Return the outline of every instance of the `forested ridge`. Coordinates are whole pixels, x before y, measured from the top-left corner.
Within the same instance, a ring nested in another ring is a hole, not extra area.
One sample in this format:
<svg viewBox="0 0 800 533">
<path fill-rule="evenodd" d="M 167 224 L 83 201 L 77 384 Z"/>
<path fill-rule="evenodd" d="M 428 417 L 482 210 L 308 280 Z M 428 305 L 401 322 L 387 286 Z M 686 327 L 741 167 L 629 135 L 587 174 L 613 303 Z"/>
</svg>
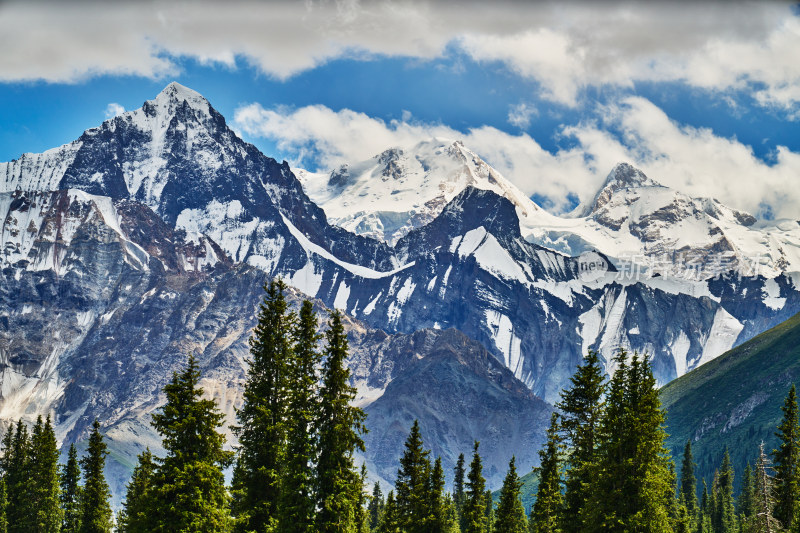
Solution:
<svg viewBox="0 0 800 533">
<path fill-rule="evenodd" d="M 72 445 L 62 465 L 51 420 L 40 417 L 31 428 L 20 420 L 3 435 L 0 462 L 0 532 L 199 532 L 484 533 L 631 532 L 730 533 L 800 531 L 800 432 L 796 391 L 792 385 L 783 405 L 781 422 L 776 429 L 777 449 L 752 449 L 752 462 L 742 473 L 735 473 L 727 449 L 720 458 L 713 479 L 696 479 L 691 439 L 677 468 L 666 447 L 665 415 L 648 358 L 620 349 L 614 359 L 614 376 L 607 380 L 597 353 L 589 352 L 562 393 L 541 450 L 536 497 L 529 509 L 522 504 L 520 472 L 529 470 L 511 457 L 499 497 L 494 498 L 483 476 L 479 442 L 459 457 L 449 485 L 441 460 L 425 448 L 418 421 L 410 429 L 392 489 L 385 495 L 379 483 L 368 486 L 365 466 L 356 464 L 355 454 L 363 449 L 365 412 L 351 404 L 356 392 L 349 382 L 347 338 L 339 312 L 331 312 L 323 332 L 309 300 L 294 313 L 284 298 L 284 285 L 278 280 L 269 284 L 250 343 L 251 355 L 243 397 L 233 428 L 239 442 L 234 452 L 225 449 L 224 418 L 214 401 L 203 398 L 197 361 L 189 354 L 185 367 L 164 387 L 166 402 L 150 421 L 162 438 L 163 458 L 144 450 L 129 481 L 123 506 L 114 517 L 103 469 L 107 452 L 99 421 L 94 422 L 83 458 Z M 734 479 L 740 474 L 739 491 L 734 495 Z M 231 482 L 226 484 L 225 469 L 232 470 Z"/>
</svg>

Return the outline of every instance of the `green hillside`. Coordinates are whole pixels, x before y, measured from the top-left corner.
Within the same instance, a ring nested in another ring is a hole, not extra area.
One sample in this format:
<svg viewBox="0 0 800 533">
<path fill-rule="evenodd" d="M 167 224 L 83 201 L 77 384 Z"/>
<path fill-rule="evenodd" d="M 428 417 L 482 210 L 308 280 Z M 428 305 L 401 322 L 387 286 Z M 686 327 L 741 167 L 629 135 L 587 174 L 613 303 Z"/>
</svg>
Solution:
<svg viewBox="0 0 800 533">
<path fill-rule="evenodd" d="M 728 445 L 736 474 L 736 487 L 747 461 L 753 463 L 760 441 L 765 441 L 767 450 L 771 451 L 776 446 L 775 429 L 781 418 L 781 407 L 792 383 L 797 383 L 800 372 L 800 313 L 788 320 L 670 383 L 661 390 L 661 400 L 666 411 L 669 437 L 667 443 L 678 467 L 686 440 L 691 437 L 695 461 L 697 465 L 698 490 L 702 490 L 701 477 L 710 483 L 722 457 L 724 447 Z"/>
</svg>

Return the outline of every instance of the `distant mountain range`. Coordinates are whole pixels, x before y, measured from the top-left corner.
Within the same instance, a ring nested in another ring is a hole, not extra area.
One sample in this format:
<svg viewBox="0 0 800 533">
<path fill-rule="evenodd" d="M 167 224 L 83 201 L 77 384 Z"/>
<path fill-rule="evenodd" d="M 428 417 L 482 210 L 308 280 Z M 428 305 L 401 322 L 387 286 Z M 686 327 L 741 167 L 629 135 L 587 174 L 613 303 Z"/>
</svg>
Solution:
<svg viewBox="0 0 800 533">
<path fill-rule="evenodd" d="M 146 416 L 161 404 L 160 388 L 190 351 L 199 357 L 208 394 L 218 400 L 230 419 L 240 397 L 248 339 L 265 280 L 281 276 L 295 291 L 293 299 L 314 298 L 319 308 L 344 309 L 353 351 L 350 363 L 360 403 L 370 413 L 367 460 L 373 476 L 391 483 L 402 440 L 415 418 L 420 418 L 424 441 L 443 457 L 447 469 L 474 439 L 485 441 L 489 482 L 498 483 L 513 452 L 522 471 L 534 463 L 551 405 L 587 349 L 598 349 L 607 359 L 619 345 L 653 354 L 656 377 L 664 384 L 799 312 L 797 222 L 785 221 L 768 227 L 711 199 L 693 199 L 659 185 L 628 164 L 617 165 L 593 201 L 570 217 L 557 217 L 540 208 L 462 143 L 427 139 L 410 149 L 391 148 L 367 162 L 355 163 L 323 175 L 291 169 L 241 140 L 201 95 L 174 82 L 140 108 L 108 120 L 67 145 L 0 165 L 0 270 L 0 417 L 6 422 L 52 412 L 61 442 L 80 441 L 96 415 L 111 441 L 118 490 L 139 448 L 157 445 Z M 697 259 L 720 272 L 683 268 Z M 745 270 L 755 256 L 759 272 Z"/>
</svg>

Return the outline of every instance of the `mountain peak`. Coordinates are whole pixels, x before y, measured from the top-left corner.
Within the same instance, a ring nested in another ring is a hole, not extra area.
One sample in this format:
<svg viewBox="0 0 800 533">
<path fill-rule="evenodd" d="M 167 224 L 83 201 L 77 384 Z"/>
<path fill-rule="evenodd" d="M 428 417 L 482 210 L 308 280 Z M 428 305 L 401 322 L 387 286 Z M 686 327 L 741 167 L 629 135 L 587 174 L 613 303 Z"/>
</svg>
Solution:
<svg viewBox="0 0 800 533">
<path fill-rule="evenodd" d="M 643 187 L 663 187 L 662 185 L 644 174 L 641 170 L 626 162 L 621 162 L 616 164 L 606 178 L 603 184 L 596 194 L 591 202 L 585 205 L 583 209 L 578 211 L 583 216 L 587 216 L 605 206 L 614 195 L 620 191 Z"/>
<path fill-rule="evenodd" d="M 174 81 L 166 86 L 153 100 L 148 100 L 143 107 L 146 112 L 152 110 L 159 109 L 168 114 L 174 113 L 176 109 L 185 102 L 193 109 L 205 114 L 210 114 L 210 103 L 199 93 Z"/>
<path fill-rule="evenodd" d="M 611 186 L 616 190 L 634 187 L 658 187 L 662 185 L 645 175 L 641 170 L 626 162 L 621 162 L 616 164 L 607 177 L 602 188 L 604 189 Z"/>
</svg>

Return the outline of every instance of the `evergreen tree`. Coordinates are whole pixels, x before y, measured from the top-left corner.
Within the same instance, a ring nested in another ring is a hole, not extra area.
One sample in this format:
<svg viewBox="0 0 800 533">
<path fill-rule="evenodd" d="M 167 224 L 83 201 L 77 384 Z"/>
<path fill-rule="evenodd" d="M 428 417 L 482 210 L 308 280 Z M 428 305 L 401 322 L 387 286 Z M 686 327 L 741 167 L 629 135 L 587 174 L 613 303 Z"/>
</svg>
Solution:
<svg viewBox="0 0 800 533">
<path fill-rule="evenodd" d="M 77 455 L 77 451 L 74 444 L 71 444 L 67 456 L 67 462 L 62 469 L 61 478 L 61 507 L 63 511 L 63 520 L 61 528 L 61 533 L 77 533 L 80 528 L 81 511 L 80 506 L 82 488 L 80 484 L 80 468 Z"/>
<path fill-rule="evenodd" d="M 400 527 L 408 533 L 414 533 L 427 531 L 430 514 L 428 487 L 431 466 L 428 457 L 430 451 L 424 450 L 418 421 L 415 420 L 405 444 L 405 449 L 400 461 L 400 466 L 395 484 L 397 509 Z"/>
<path fill-rule="evenodd" d="M 156 464 L 149 448 L 139 454 L 137 465 L 134 469 L 127 487 L 126 495 L 120 515 L 117 529 L 119 533 L 148 533 L 152 525 L 151 509 L 159 504 L 153 500 L 152 487 Z"/>
<path fill-rule="evenodd" d="M 494 533 L 495 529 L 494 528 L 496 518 L 494 509 L 494 505 L 493 496 L 491 490 L 487 489 L 485 493 L 484 500 L 486 508 L 485 517 L 486 515 L 486 533 Z"/>
<path fill-rule="evenodd" d="M 7 497 L 6 485 L 4 480 L 0 478 L 0 533 L 7 533 L 8 531 L 7 506 L 8 502 Z"/>
<path fill-rule="evenodd" d="M 367 471 L 366 464 L 362 463 L 360 478 L 360 482 L 357 488 L 357 494 L 353 497 L 357 500 L 356 511 L 356 515 L 357 529 L 358 533 L 370 533 L 368 506 L 367 502 L 368 496 L 365 489 L 368 475 Z"/>
<path fill-rule="evenodd" d="M 104 475 L 105 459 L 108 453 L 107 447 L 99 430 L 100 426 L 99 421 L 95 419 L 89 436 L 86 454 L 80 461 L 82 467 L 84 483 L 81 499 L 81 516 L 79 533 L 107 533 L 111 531 L 112 525 L 112 512 L 109 502 L 111 494 Z"/>
<path fill-rule="evenodd" d="M 691 446 L 691 440 L 687 440 L 684 450 L 684 454 L 681 469 L 681 474 L 680 489 L 679 493 L 682 498 L 687 511 L 690 517 L 694 517 L 697 512 L 697 497 L 696 480 L 694 472 L 695 464 L 693 458 Z"/>
<path fill-rule="evenodd" d="M 443 514 L 444 518 L 443 521 L 444 527 L 443 531 L 446 533 L 460 533 L 459 516 L 455 503 L 450 494 L 446 494 L 443 503 Z"/>
<path fill-rule="evenodd" d="M 36 510 L 33 506 L 29 474 L 31 454 L 31 443 L 27 426 L 20 420 L 16 423 L 16 430 L 10 430 L 10 434 L 4 441 L 4 465 L 6 488 L 8 497 L 7 516 L 9 533 L 26 532 L 35 529 L 35 516 Z"/>
<path fill-rule="evenodd" d="M 648 361 L 634 353 L 629 364 L 626 353 L 622 348 L 614 359 L 618 368 L 611 381 L 598 444 L 598 459 L 593 470 L 595 474 L 590 485 L 590 502 L 585 508 L 584 531 L 620 531 L 665 532 L 671 530 L 672 489 L 673 480 L 669 466 L 671 460 L 665 447 L 664 415 L 662 411 L 655 379 Z"/>
<path fill-rule="evenodd" d="M 312 303 L 307 300 L 302 304 L 294 333 L 295 340 L 292 364 L 287 367 L 288 385 L 289 416 L 287 420 L 287 469 L 285 486 L 283 488 L 283 500 L 280 530 L 289 533 L 304 533 L 313 531 L 315 510 L 314 479 L 313 465 L 316 460 L 316 436 L 313 430 L 318 416 L 319 405 L 316 388 L 317 382 L 316 370 L 321 358 L 316 346 L 320 337 L 317 333 L 318 324 Z"/>
<path fill-rule="evenodd" d="M 755 501 L 755 481 L 749 461 L 743 473 L 741 488 L 737 502 L 737 506 L 740 517 L 740 523 L 744 524 L 753 516 Z"/>
<path fill-rule="evenodd" d="M 711 520 L 712 511 L 714 506 L 706 484 L 705 479 L 703 479 L 703 491 L 697 521 L 697 533 L 712 533 L 713 531 Z"/>
<path fill-rule="evenodd" d="M 257 325 L 250 340 L 251 358 L 243 394 L 243 404 L 237 411 L 238 427 L 232 427 L 240 443 L 233 479 L 233 496 L 232 511 L 239 531 L 266 531 L 277 527 L 282 494 L 281 480 L 285 479 L 286 451 L 286 425 L 288 404 L 287 375 L 289 362 L 293 359 L 291 336 L 295 320 L 294 314 L 288 312 L 284 294 L 285 285 L 280 280 L 271 282 L 265 288 L 266 294 L 261 305 Z"/>
<path fill-rule="evenodd" d="M 543 448 L 539 451 L 540 465 L 536 470 L 539 474 L 539 482 L 536 499 L 531 512 L 529 528 L 532 533 L 557 533 L 562 531 L 562 525 L 564 517 L 564 500 L 562 494 L 562 483 L 560 473 L 560 445 L 558 431 L 558 415 L 554 412 L 551 417 L 551 422 L 547 432 L 547 440 Z"/>
<path fill-rule="evenodd" d="M 590 349 L 583 363 L 579 366 L 571 379 L 569 388 L 563 391 L 561 401 L 557 406 L 562 414 L 562 428 L 566 443 L 571 452 L 567 459 L 563 517 L 564 532 L 578 533 L 584 530 L 580 514 L 585 507 L 589 497 L 587 491 L 593 479 L 592 466 L 596 461 L 599 426 L 604 407 L 602 400 L 606 389 L 604 373 L 597 352 Z"/>
<path fill-rule="evenodd" d="M 370 530 L 376 530 L 380 522 L 383 512 L 385 503 L 379 482 L 375 482 L 368 509 L 369 513 L 370 526 Z"/>
<path fill-rule="evenodd" d="M 733 491 L 734 472 L 730 460 L 730 456 L 726 446 L 722 462 L 715 483 L 715 491 L 714 499 L 715 505 L 712 518 L 712 523 L 716 533 L 735 533 L 737 524 L 734 506 Z"/>
<path fill-rule="evenodd" d="M 441 458 L 437 457 L 430 472 L 429 480 L 426 487 L 427 499 L 426 509 L 428 516 L 427 520 L 429 533 L 445 533 L 451 529 L 452 525 L 448 521 L 445 504 L 445 478 Z"/>
<path fill-rule="evenodd" d="M 464 453 L 461 453 L 458 458 L 454 471 L 454 485 L 453 500 L 460 515 L 464 499 L 464 487 L 465 465 Z"/>
<path fill-rule="evenodd" d="M 390 491 L 387 497 L 382 518 L 379 526 L 377 530 L 380 533 L 401 533 L 402 531 L 399 525 L 398 520 L 397 508 L 395 501 L 394 492 Z"/>
<path fill-rule="evenodd" d="M 774 496 L 775 502 L 774 517 L 787 529 L 791 529 L 796 515 L 800 509 L 798 505 L 798 496 L 800 492 L 800 428 L 798 424 L 798 407 L 795 387 L 793 384 L 782 407 L 783 417 L 775 434 L 779 440 L 778 448 L 773 453 L 775 476 Z"/>
<path fill-rule="evenodd" d="M 40 415 L 33 430 L 31 438 L 31 454 L 28 474 L 29 478 L 29 488 L 28 493 L 34 513 L 33 522 L 36 531 L 44 533 L 58 533 L 62 526 L 63 512 L 60 502 L 59 453 L 55 435 L 49 414 L 44 424 Z"/>
<path fill-rule="evenodd" d="M 496 514 L 495 531 L 505 533 L 525 533 L 527 530 L 527 520 L 525 515 L 525 511 L 520 498 L 520 491 L 522 484 L 516 470 L 515 463 L 515 457 L 512 456 L 501 490 L 499 503 Z"/>
<path fill-rule="evenodd" d="M 476 441 L 474 445 L 473 457 L 467 479 L 464 501 L 462 512 L 462 520 L 464 525 L 462 529 L 463 533 L 485 533 L 488 525 L 486 516 L 485 487 L 485 480 L 482 474 L 482 465 L 481 458 L 479 454 L 479 443 Z"/>
<path fill-rule="evenodd" d="M 170 382 L 164 388 L 166 403 L 157 414 L 152 415 L 152 425 L 162 437 L 162 445 L 166 451 L 166 456 L 159 462 L 152 479 L 154 525 L 151 531 L 223 532 L 230 531 L 229 496 L 225 487 L 223 469 L 231 463 L 232 453 L 223 450 L 225 437 L 216 430 L 223 425 L 224 417 L 213 400 L 202 399 L 203 390 L 199 385 L 201 375 L 195 357 L 190 355 L 185 370 L 174 373 Z"/>
<path fill-rule="evenodd" d="M 350 405 L 357 391 L 347 383 L 350 373 L 344 363 L 347 357 L 348 344 L 339 312 L 333 311 L 326 334 L 326 356 L 323 366 L 322 386 L 320 391 L 319 454 L 317 476 L 317 506 L 316 529 L 321 533 L 352 531 L 355 515 L 354 486 L 360 486 L 360 479 L 353 467 L 353 453 L 357 450 L 364 451 L 362 436 L 366 430 L 363 424 L 366 416 L 362 409 Z"/>
</svg>

